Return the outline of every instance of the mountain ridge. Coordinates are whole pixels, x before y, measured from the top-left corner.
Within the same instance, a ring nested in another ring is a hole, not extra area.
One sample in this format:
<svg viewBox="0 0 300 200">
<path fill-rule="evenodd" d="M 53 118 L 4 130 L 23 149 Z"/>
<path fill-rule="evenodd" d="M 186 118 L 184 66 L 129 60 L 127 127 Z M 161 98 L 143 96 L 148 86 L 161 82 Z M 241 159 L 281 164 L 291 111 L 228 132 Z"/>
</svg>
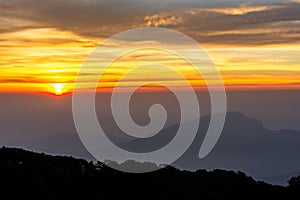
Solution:
<svg viewBox="0 0 300 200">
<path fill-rule="evenodd" d="M 223 131 L 218 142 L 212 151 L 203 159 L 198 159 L 198 153 L 207 129 L 209 122 L 209 116 L 202 117 L 200 121 L 199 131 L 192 145 L 182 157 L 174 163 L 174 166 L 181 169 L 196 170 L 200 168 L 204 168 L 209 170 L 217 168 L 232 170 L 241 170 L 249 174 L 257 180 L 270 181 L 270 177 L 276 177 L 283 174 L 287 174 L 299 171 L 300 167 L 300 159 L 297 152 L 300 152 L 300 131 L 282 130 L 277 131 L 265 129 L 262 122 L 235 111 L 233 112 L 228 112 Z M 52 154 L 60 154 L 69 155 L 90 160 L 95 159 L 90 155 L 82 144 L 74 129 L 74 132 L 60 132 L 43 138 L 43 137 L 30 141 L 26 141 L 16 140 L 16 142 L 2 143 L 0 145 L 20 147 L 40 152 L 44 152 Z M 176 125 L 165 128 L 164 131 L 170 137 L 157 137 L 159 141 L 148 141 L 147 145 L 138 142 L 134 145 L 128 143 L 120 144 L 134 151 L 137 146 L 143 152 L 161 147 L 168 142 L 177 130 Z M 269 183 L 285 185 L 287 180 L 285 177 L 280 180 L 272 181 Z"/>
<path fill-rule="evenodd" d="M 295 195 L 299 195 L 300 183 L 300 177 L 296 177 L 291 180 L 288 187 L 272 185 L 260 181 L 256 181 L 242 172 L 237 172 L 217 169 L 219 170 L 208 171 L 203 169 L 192 172 L 177 169 L 173 167 L 169 166 L 154 172 L 139 174 L 133 174 L 117 171 L 105 166 L 100 162 L 95 163 L 87 161 L 83 159 L 78 159 L 68 156 L 52 156 L 42 153 L 29 152 L 21 149 L 2 147 L 0 150 L 0 170 L 1 180 L 0 185 L 1 197 L 5 199 L 18 199 L 22 198 L 39 199 L 99 199 L 103 198 L 158 199 L 164 198 L 173 199 L 196 199 L 203 198 L 219 200 L 224 199 L 252 199 L 257 197 L 266 198 L 290 198 Z"/>
</svg>

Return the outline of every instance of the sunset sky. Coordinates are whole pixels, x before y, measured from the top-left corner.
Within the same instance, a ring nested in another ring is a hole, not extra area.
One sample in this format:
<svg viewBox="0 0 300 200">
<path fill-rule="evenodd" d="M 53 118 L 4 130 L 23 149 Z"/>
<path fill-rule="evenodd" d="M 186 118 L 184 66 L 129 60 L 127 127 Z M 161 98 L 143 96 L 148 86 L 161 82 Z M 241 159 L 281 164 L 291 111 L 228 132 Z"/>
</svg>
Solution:
<svg viewBox="0 0 300 200">
<path fill-rule="evenodd" d="M 0 0 L 0 92 L 57 92 L 58 94 L 71 91 L 77 73 L 85 58 L 100 42 L 114 34 L 133 28 L 144 27 L 164 27 L 179 31 L 195 39 L 207 50 L 209 55 L 220 71 L 227 89 L 296 89 L 300 89 L 300 0 L 245 1 L 241 0 L 221 1 L 223 0 L 202 1 L 190 0 L 186 1 L 128 0 L 130 1 L 114 0 L 67 0 L 63 1 L 51 0 L 14 0 L 8 1 Z M 118 70 L 106 77 L 103 84 L 109 87 L 131 66 L 134 60 L 131 56 L 129 60 L 125 58 Z M 192 71 L 183 64 L 179 65 L 174 57 L 173 63 L 194 85 L 204 84 L 200 81 L 193 82 L 194 75 Z M 146 77 L 149 72 L 141 71 L 136 77 L 132 77 L 131 85 Z M 159 79 L 165 78 L 171 84 L 180 86 L 180 82 L 167 76 L 157 75 L 153 77 Z M 161 54 L 146 52 L 142 56 L 149 56 L 161 58 Z M 120 47 L 116 46 L 111 49 L 116 50 Z M 168 58 L 172 64 L 172 57 Z"/>
</svg>

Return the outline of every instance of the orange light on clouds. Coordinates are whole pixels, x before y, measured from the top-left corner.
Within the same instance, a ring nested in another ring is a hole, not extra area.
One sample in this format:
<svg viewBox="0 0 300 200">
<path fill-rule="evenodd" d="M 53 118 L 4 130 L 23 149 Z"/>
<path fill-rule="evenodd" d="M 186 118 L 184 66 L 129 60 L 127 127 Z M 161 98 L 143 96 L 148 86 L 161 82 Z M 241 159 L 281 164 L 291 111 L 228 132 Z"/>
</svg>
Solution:
<svg viewBox="0 0 300 200">
<path fill-rule="evenodd" d="M 100 38 L 86 38 L 71 32 L 63 31 L 56 29 L 39 29 L 16 32 L 9 34 L 0 34 L 1 37 L 7 39 L 4 41 L 0 41 L 0 92 L 44 92 L 58 95 L 62 95 L 72 91 L 72 85 L 76 77 L 78 71 L 87 55 L 93 50 L 96 44 L 100 42 Z M 300 45 L 289 45 L 241 47 L 232 45 L 228 46 L 220 46 L 212 45 L 205 46 L 213 61 L 221 72 L 224 82 L 228 89 L 232 88 L 247 89 L 277 88 L 282 89 L 300 88 L 299 82 L 300 78 Z M 133 67 L 153 62 L 170 66 L 187 78 L 192 86 L 196 88 L 200 88 L 205 87 L 205 83 L 197 73 L 186 63 L 174 56 L 163 52 L 144 51 L 136 54 L 124 56 L 107 71 L 102 78 L 102 81 L 99 87 L 106 90 L 111 90 L 119 79 Z M 159 80 L 164 84 L 171 85 L 179 88 L 183 88 L 182 82 L 173 78 L 163 71 L 146 71 L 140 70 L 128 81 L 121 83 L 124 88 L 134 86 L 138 84 L 140 80 L 154 79 Z M 94 72 L 96 67 L 101 67 L 101 63 L 96 65 L 92 62 L 87 71 L 85 81 L 81 86 L 88 88 L 90 80 L 94 80 Z M 118 52 L 119 46 L 112 46 L 108 51 Z M 146 87 L 143 89 L 153 91 L 156 87 Z"/>
<path fill-rule="evenodd" d="M 188 4 L 178 4 L 176 11 L 169 8 L 171 2 L 162 5 L 160 9 L 151 9 L 145 13 L 140 11 L 140 5 L 137 1 L 129 10 L 124 10 L 121 21 L 115 6 L 109 3 L 102 4 L 98 2 L 67 4 L 58 8 L 55 2 L 50 1 L 46 4 L 39 0 L 34 4 L 19 3 L 12 1 L 3 1 L 0 16 L 0 92 L 38 92 L 61 95 L 71 92 L 78 71 L 89 54 L 100 42 L 117 33 L 128 29 L 148 26 L 155 27 L 169 27 L 190 36 L 201 44 L 205 48 L 222 75 L 226 88 L 243 90 L 254 89 L 300 89 L 300 22 L 296 15 L 292 15 L 299 4 L 300 0 L 290 0 L 290 2 L 280 4 L 273 2 L 263 4 L 256 2 L 250 4 L 240 3 L 234 5 L 222 4 L 215 6 L 215 2 L 203 7 L 200 1 L 192 7 Z M 152 62 L 170 66 L 174 68 L 185 77 L 194 88 L 205 88 L 205 83 L 188 64 L 177 58 L 163 53 L 145 51 L 137 55 L 125 56 L 110 69 L 106 71 L 98 88 L 99 91 L 111 91 L 119 79 L 134 66 Z M 158 69 L 154 70 L 139 70 L 128 80 L 121 83 L 122 88 L 138 86 L 141 80 L 158 80 L 165 84 L 184 89 L 183 82 Z M 95 79 L 95 67 L 105 67 L 106 64 L 94 62 L 88 68 L 81 83 L 82 88 L 88 90 Z M 107 46 L 107 53 L 118 53 L 122 49 L 128 47 L 125 39 Z M 150 42 L 155 45 L 156 41 L 144 41 L 133 44 L 139 47 Z M 162 89 L 155 86 L 148 86 L 143 89 L 153 91 Z M 183 45 L 179 47 L 188 51 L 192 50 Z M 107 57 L 106 53 L 99 56 Z M 161 41 L 163 44 L 169 40 Z M 178 40 L 178 45 L 183 44 Z"/>
</svg>

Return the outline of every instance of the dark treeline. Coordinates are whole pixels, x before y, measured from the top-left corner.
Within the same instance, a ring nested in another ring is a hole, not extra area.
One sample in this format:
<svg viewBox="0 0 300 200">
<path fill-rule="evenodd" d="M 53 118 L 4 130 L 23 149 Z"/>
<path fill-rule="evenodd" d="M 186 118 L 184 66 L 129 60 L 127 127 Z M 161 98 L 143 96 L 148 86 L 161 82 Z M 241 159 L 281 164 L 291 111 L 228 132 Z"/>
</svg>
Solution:
<svg viewBox="0 0 300 200">
<path fill-rule="evenodd" d="M 143 174 L 133 174 L 116 171 L 106 166 L 99 162 L 96 164 L 80 159 L 62 156 L 52 156 L 41 153 L 35 153 L 26 151 L 21 149 L 8 148 L 2 147 L 0 151 L 0 199 L 41 199 L 45 200 L 72 199 L 114 199 L 118 198 L 127 199 L 259 199 L 272 199 L 288 199 L 300 195 L 300 177 L 295 177 L 290 180 L 287 187 L 277 186 L 272 185 L 262 182 L 258 182 L 241 172 L 237 172 L 221 170 L 208 171 L 204 170 L 199 170 L 195 172 L 183 171 L 171 167 L 167 167 L 157 171 Z"/>
</svg>

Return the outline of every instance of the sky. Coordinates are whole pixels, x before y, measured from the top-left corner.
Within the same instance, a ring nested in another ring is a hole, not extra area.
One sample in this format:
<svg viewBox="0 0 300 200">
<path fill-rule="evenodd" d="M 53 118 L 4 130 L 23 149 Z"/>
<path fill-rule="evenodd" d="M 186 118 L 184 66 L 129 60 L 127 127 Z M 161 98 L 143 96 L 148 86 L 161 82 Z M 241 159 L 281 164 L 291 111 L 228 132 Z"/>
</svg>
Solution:
<svg viewBox="0 0 300 200">
<path fill-rule="evenodd" d="M 219 70 L 221 74 L 227 90 L 296 90 L 300 88 L 300 1 L 296 0 L 246 1 L 241 0 L 227 1 L 218 0 L 206 1 L 190 0 L 186 1 L 130 0 L 126 1 L 118 0 L 67 0 L 63 1 L 51 0 L 14 0 L 8 1 L 0 0 L 0 92 L 32 92 L 55 93 L 60 94 L 72 91 L 75 78 L 80 67 L 87 56 L 101 42 L 114 34 L 134 28 L 143 27 L 163 27 L 179 31 L 193 38 L 206 49 L 208 54 Z M 103 84 L 108 87 L 113 87 L 114 84 L 133 62 L 131 57 L 121 62 L 122 66 L 118 68 L 117 73 L 108 73 Z M 192 85 L 204 85 L 202 81 L 193 81 L 196 74 L 188 67 L 183 64 L 179 67 L 176 58 L 164 55 L 180 71 L 189 78 Z M 144 79 L 149 72 L 141 71 L 126 85 L 137 85 L 140 79 Z M 142 57 L 147 58 L 151 55 L 158 60 L 162 58 L 161 54 L 153 54 L 153 52 L 143 52 Z M 169 84 L 180 86 L 180 81 L 164 75 Z M 161 76 L 155 75 L 153 79 L 161 80 Z M 119 46 L 113 46 L 111 50 L 118 50 Z"/>
<path fill-rule="evenodd" d="M 300 130 L 300 0 L 212 0 L 208 1 L 190 0 L 74 0 L 0 0 L 0 145 L 21 147 L 31 150 L 57 154 L 75 155 L 81 157 L 89 155 L 81 142 L 74 123 L 72 105 L 72 93 L 77 74 L 82 66 L 87 66 L 79 85 L 84 89 L 89 89 L 90 84 L 107 63 L 100 63 L 97 59 L 86 62 L 88 56 L 108 38 L 121 32 L 136 28 L 147 27 L 169 28 L 187 35 L 199 43 L 220 72 L 225 86 L 227 98 L 227 111 L 237 111 L 262 122 L 263 127 L 268 130 Z M 123 88 L 134 87 L 145 81 L 158 82 L 184 90 L 186 83 L 164 69 L 159 64 L 167 65 L 183 76 L 195 88 L 201 116 L 212 114 L 211 100 L 203 79 L 189 63 L 168 52 L 155 49 L 145 49 L 118 58 L 102 76 L 95 99 L 98 120 L 111 137 L 120 137 L 120 130 L 111 114 L 110 93 L 121 77 L 135 67 L 149 63 L 153 64 L 147 68 L 139 68 L 120 83 Z M 160 87 L 150 84 L 132 96 L 129 107 L 131 118 L 139 125 L 147 125 L 150 121 L 149 108 L 156 103 L 163 105 L 168 115 L 164 128 L 178 123 L 181 115 L 177 100 L 171 92 L 162 92 Z M 149 44 L 165 44 L 173 38 L 162 38 L 158 41 L 145 41 L 138 43 L 120 40 L 105 46 L 105 51 L 100 52 L 99 58 L 105 58 L 111 54 L 117 54 L 132 45 L 138 47 Z M 170 48 L 187 50 L 193 58 L 200 58 L 194 50 L 178 41 Z M 201 58 L 203 66 L 207 64 L 207 58 Z M 118 106 L 126 107 L 120 101 Z M 234 127 L 240 124 L 232 122 Z M 244 131 L 238 132 L 243 137 Z M 189 97 L 189 93 L 183 93 Z M 283 162 L 276 167 L 282 166 Z"/>
</svg>

